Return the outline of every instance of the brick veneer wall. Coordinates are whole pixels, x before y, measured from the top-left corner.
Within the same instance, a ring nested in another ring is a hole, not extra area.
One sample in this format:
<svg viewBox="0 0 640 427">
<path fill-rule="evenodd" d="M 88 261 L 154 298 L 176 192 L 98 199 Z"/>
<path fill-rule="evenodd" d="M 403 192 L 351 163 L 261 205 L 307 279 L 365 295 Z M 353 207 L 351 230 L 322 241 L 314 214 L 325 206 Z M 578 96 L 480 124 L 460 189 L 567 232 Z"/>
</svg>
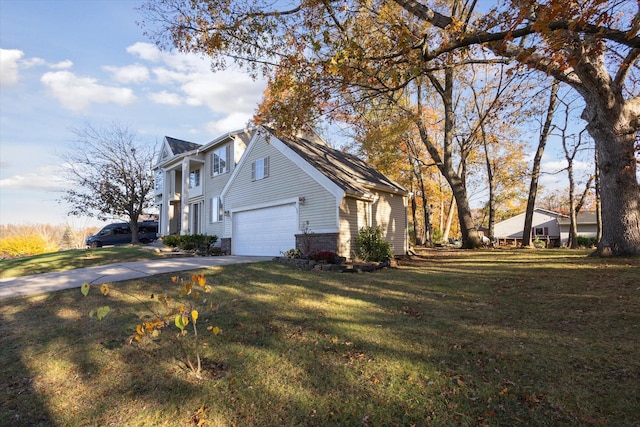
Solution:
<svg viewBox="0 0 640 427">
<path fill-rule="evenodd" d="M 231 254 L 231 238 L 222 238 L 221 241 L 221 249 L 223 253 L 227 254 Z"/>
<path fill-rule="evenodd" d="M 327 251 L 338 252 L 338 233 L 308 233 L 304 234 L 296 234 L 296 249 L 299 249 L 305 256 L 308 252 L 315 253 L 323 251 Z M 343 256 L 343 254 L 338 254 Z"/>
</svg>

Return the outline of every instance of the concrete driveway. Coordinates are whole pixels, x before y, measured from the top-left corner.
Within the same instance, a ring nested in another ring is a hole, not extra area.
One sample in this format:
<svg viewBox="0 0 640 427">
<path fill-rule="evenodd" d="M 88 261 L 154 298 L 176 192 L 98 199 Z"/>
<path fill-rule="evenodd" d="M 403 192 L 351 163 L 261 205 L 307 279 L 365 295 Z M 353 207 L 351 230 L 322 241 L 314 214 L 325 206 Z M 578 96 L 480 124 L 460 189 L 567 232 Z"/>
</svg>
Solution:
<svg viewBox="0 0 640 427">
<path fill-rule="evenodd" d="M 97 284 L 142 278 L 164 273 L 175 272 L 224 265 L 247 263 L 252 263 L 270 260 L 273 257 L 219 256 L 209 257 L 189 257 L 119 263 L 78 269 L 61 272 L 46 273 L 37 275 L 12 278 L 0 279 L 0 299 L 16 296 L 37 294 L 72 288 L 80 287 L 85 281 L 91 284 Z"/>
</svg>

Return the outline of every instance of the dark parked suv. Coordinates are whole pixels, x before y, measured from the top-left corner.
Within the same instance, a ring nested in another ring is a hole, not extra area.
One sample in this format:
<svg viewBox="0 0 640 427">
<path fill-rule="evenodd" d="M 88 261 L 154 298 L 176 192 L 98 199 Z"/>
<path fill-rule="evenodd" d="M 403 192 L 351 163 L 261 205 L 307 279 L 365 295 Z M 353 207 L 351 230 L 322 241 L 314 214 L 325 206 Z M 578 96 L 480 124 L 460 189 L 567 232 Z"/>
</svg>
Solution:
<svg viewBox="0 0 640 427">
<path fill-rule="evenodd" d="M 100 247 L 107 245 L 114 245 L 131 243 L 131 230 L 128 223 L 114 223 L 104 227 L 96 234 L 86 239 L 86 245 L 93 248 Z M 138 223 L 138 235 L 140 243 L 149 243 L 157 239 L 158 225 L 157 221 L 145 221 Z"/>
</svg>

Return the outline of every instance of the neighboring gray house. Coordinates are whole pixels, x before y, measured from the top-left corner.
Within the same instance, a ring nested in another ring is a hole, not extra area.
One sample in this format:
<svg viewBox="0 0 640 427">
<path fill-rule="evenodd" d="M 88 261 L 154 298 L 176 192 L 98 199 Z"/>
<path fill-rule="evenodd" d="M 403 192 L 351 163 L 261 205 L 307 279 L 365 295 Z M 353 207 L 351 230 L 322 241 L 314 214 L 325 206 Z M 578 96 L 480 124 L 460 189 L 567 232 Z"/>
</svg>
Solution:
<svg viewBox="0 0 640 427">
<path fill-rule="evenodd" d="M 291 248 L 315 251 L 329 250 L 351 259 L 356 251 L 354 238 L 363 226 L 381 226 L 386 240 L 392 243 L 394 254 L 404 254 L 408 249 L 407 191 L 356 157 L 333 149 L 314 134 L 292 139 L 275 137 L 271 128 L 259 127 L 226 134 L 205 145 L 188 145 L 193 143 L 167 138 L 155 170 L 160 182 L 156 187 L 156 202 L 160 209 L 160 234 L 199 234 L 217 235 L 224 251 L 232 254 L 276 256 Z"/>
<path fill-rule="evenodd" d="M 538 239 L 544 241 L 547 247 L 560 246 L 560 228 L 558 222 L 559 213 L 535 207 L 533 215 L 531 232 L 533 240 Z M 518 245 L 522 243 L 525 216 L 525 212 L 495 224 L 494 227 L 494 238 L 501 244 L 511 244 Z"/>
<path fill-rule="evenodd" d="M 569 216 L 560 213 L 539 208 L 535 208 L 532 223 L 532 237 L 545 241 L 548 247 L 557 247 L 566 245 L 568 243 L 570 222 Z M 520 214 L 495 224 L 494 229 L 494 234 L 499 244 L 520 244 L 522 240 L 522 233 L 524 226 L 525 213 Z M 577 222 L 578 236 L 591 237 L 597 237 L 597 222 L 594 210 L 578 213 Z"/>
<path fill-rule="evenodd" d="M 576 219 L 577 229 L 577 235 L 580 236 L 590 238 L 597 238 L 598 227 L 596 211 L 586 211 L 584 212 L 579 212 Z M 558 218 L 558 222 L 560 230 L 561 242 L 562 246 L 568 244 L 570 224 L 570 217 L 567 215 L 560 215 Z"/>
</svg>

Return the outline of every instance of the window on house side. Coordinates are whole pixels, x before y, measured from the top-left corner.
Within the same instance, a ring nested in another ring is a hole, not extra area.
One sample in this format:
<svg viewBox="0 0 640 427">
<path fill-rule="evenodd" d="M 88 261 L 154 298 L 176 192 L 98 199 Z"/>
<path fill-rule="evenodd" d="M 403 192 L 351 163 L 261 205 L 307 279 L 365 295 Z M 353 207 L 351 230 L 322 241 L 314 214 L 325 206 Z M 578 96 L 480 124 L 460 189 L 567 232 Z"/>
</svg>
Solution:
<svg viewBox="0 0 640 427">
<path fill-rule="evenodd" d="M 210 211 L 209 218 L 210 223 L 222 222 L 224 213 L 222 201 L 220 197 L 212 197 L 211 200 L 211 207 Z"/>
<path fill-rule="evenodd" d="M 269 157 L 263 157 L 265 158 L 258 159 L 252 163 L 251 168 L 251 177 L 252 181 L 259 180 L 269 177 Z"/>
<path fill-rule="evenodd" d="M 214 176 L 226 173 L 228 169 L 227 167 L 228 146 L 224 146 L 217 149 L 211 153 L 211 176 Z"/>
<path fill-rule="evenodd" d="M 200 185 L 200 169 L 193 171 L 190 172 L 189 179 L 189 188 L 193 188 L 201 186 Z"/>
</svg>

